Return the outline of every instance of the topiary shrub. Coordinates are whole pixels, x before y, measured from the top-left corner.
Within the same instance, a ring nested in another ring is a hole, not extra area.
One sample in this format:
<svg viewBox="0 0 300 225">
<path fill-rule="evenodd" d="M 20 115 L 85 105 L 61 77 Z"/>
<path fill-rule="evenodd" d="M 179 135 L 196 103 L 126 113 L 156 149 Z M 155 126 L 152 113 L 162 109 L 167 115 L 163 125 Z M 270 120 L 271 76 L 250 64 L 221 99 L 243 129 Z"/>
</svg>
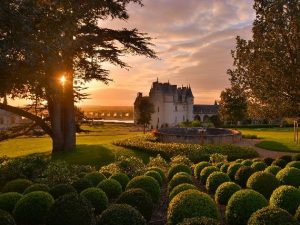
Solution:
<svg viewBox="0 0 300 225">
<path fill-rule="evenodd" d="M 222 183 L 229 182 L 230 180 L 229 176 L 225 173 L 216 171 L 216 172 L 211 173 L 208 177 L 206 181 L 206 188 L 209 193 L 213 193 L 214 194 L 217 189 Z"/>
<path fill-rule="evenodd" d="M 146 170 L 150 171 L 154 171 L 158 172 L 161 176 L 162 180 L 165 181 L 166 180 L 166 176 L 165 173 L 161 168 L 157 167 L 150 167 Z"/>
<path fill-rule="evenodd" d="M 126 187 L 126 191 L 127 190 L 135 188 L 140 188 L 150 194 L 153 202 L 156 203 L 158 202 L 160 195 L 160 188 L 158 183 L 154 178 L 147 176 L 138 176 L 136 177 L 135 177 L 130 181 Z"/>
<path fill-rule="evenodd" d="M 296 219 L 291 216 L 287 211 L 280 208 L 274 207 L 272 207 L 268 206 L 270 207 L 265 207 L 253 213 L 249 219 L 247 225 L 293 225 L 297 225 Z"/>
<path fill-rule="evenodd" d="M 235 179 L 234 179 L 236 182 L 237 183 L 242 187 L 246 187 L 246 184 L 248 179 L 255 171 L 252 167 L 248 166 L 243 166 L 241 167 L 237 170 L 237 171 L 235 175 Z"/>
<path fill-rule="evenodd" d="M 263 159 L 263 162 L 267 164 L 269 167 L 271 165 L 274 160 L 273 158 L 267 157 Z"/>
<path fill-rule="evenodd" d="M 245 160 L 240 163 L 244 166 L 251 166 L 253 163 L 253 161 L 249 159 L 247 159 Z"/>
<path fill-rule="evenodd" d="M 242 165 L 243 164 L 237 163 L 234 163 L 230 164 L 227 170 L 227 173 L 231 180 L 234 181 L 235 177 L 235 175 L 238 170 Z"/>
<path fill-rule="evenodd" d="M 254 190 L 260 193 L 265 196 L 266 199 L 269 199 L 274 190 L 280 185 L 280 183 L 273 174 L 259 171 L 255 173 L 250 176 L 247 182 L 247 188 L 249 188 Z"/>
<path fill-rule="evenodd" d="M 80 178 L 82 179 L 79 179 L 73 182 L 72 185 L 76 190 L 79 194 L 80 193 L 84 190 L 88 188 L 93 187 L 92 183 L 85 178 Z"/>
<path fill-rule="evenodd" d="M 158 172 L 154 171 L 149 171 L 147 172 L 143 175 L 148 176 L 149 176 L 155 179 L 156 179 L 160 186 L 161 188 L 162 184 L 162 178 Z"/>
<path fill-rule="evenodd" d="M 146 221 L 143 217 L 138 211 L 138 210 L 131 206 L 126 204 L 115 204 L 110 207 L 103 212 L 100 217 L 97 223 L 97 225 L 121 225 L 119 224 L 126 225 L 146 225 Z"/>
<path fill-rule="evenodd" d="M 196 217 L 192 218 L 184 219 L 183 222 L 182 222 L 177 225 L 221 225 L 221 224 L 218 220 L 206 217 Z"/>
<path fill-rule="evenodd" d="M 132 189 L 128 190 L 121 194 L 119 198 L 116 203 L 121 204 L 127 204 L 135 208 L 142 214 L 144 218 L 148 221 L 151 219 L 153 208 L 153 202 L 151 197 L 147 192 L 142 189 L 138 188 L 134 189 Z"/>
<path fill-rule="evenodd" d="M 243 159 L 237 159 L 236 158 L 235 163 L 239 163 L 243 162 Z"/>
<path fill-rule="evenodd" d="M 180 172 L 180 173 L 175 174 L 171 180 L 169 182 L 168 186 L 169 192 L 173 190 L 172 189 L 178 185 L 185 183 L 192 184 L 193 184 L 193 180 L 191 176 L 188 174 L 184 172 Z"/>
<path fill-rule="evenodd" d="M 48 193 L 40 191 L 35 191 L 37 192 L 32 192 L 25 195 L 19 200 L 15 206 L 13 213 L 17 224 L 25 224 L 36 225 L 45 224 L 47 213 L 50 207 L 53 205 L 54 201 L 53 197 Z"/>
<path fill-rule="evenodd" d="M 53 196 L 54 199 L 60 198 L 59 197 L 66 194 L 75 193 L 77 192 L 75 188 L 71 185 L 67 184 L 59 184 L 54 186 L 50 189 L 49 193 Z"/>
<path fill-rule="evenodd" d="M 222 184 L 217 188 L 215 195 L 215 201 L 219 204 L 223 205 L 227 205 L 228 202 L 232 195 L 236 192 L 242 189 L 241 188 L 238 184 L 237 184 L 233 182 L 226 182 Z"/>
<path fill-rule="evenodd" d="M 217 207 L 213 200 L 206 194 L 197 190 L 188 190 L 181 192 L 175 196 L 169 204 L 168 211 L 167 215 L 168 225 L 175 225 L 183 221 L 183 219 L 203 216 L 215 219 L 219 219 L 220 215 Z"/>
<path fill-rule="evenodd" d="M 278 166 L 282 168 L 284 168 L 286 166 L 287 162 L 285 160 L 281 159 L 275 159 L 272 163 L 271 165 Z"/>
<path fill-rule="evenodd" d="M 296 211 L 295 216 L 296 219 L 299 223 L 300 221 L 300 206 L 299 206 Z"/>
<path fill-rule="evenodd" d="M 101 214 L 101 212 L 105 210 L 108 206 L 108 199 L 104 191 L 98 188 L 93 187 L 91 188 L 86 189 L 80 193 L 80 195 L 86 198 L 93 207 L 95 209 L 95 213 L 97 214 Z"/>
<path fill-rule="evenodd" d="M 16 225 L 16 224 L 13 217 L 7 212 L 5 211 L 0 209 L 0 224 L 3 225 Z"/>
<path fill-rule="evenodd" d="M 83 177 L 87 180 L 92 184 L 92 186 L 96 187 L 100 182 L 106 179 L 105 175 L 101 174 L 103 173 L 95 172 L 91 172 L 89 173 L 88 173 Z"/>
<path fill-rule="evenodd" d="M 48 212 L 47 225 L 91 225 L 95 224 L 95 220 L 92 207 L 91 206 L 87 199 L 75 193 L 71 193 L 63 196 L 57 199 Z"/>
<path fill-rule="evenodd" d="M 220 169 L 222 165 L 223 167 L 224 163 L 225 162 L 220 162 L 214 165 Z"/>
<path fill-rule="evenodd" d="M 186 165 L 182 164 L 177 164 L 175 165 L 174 165 L 169 169 L 168 174 L 168 180 L 171 180 L 174 175 L 179 172 L 185 172 L 191 175 L 192 175 L 192 171 L 190 167 Z"/>
<path fill-rule="evenodd" d="M 274 166 L 269 166 L 263 171 L 269 173 L 270 173 L 276 176 L 277 174 L 281 169 L 281 167 L 277 166 L 272 165 Z"/>
<path fill-rule="evenodd" d="M 114 175 L 110 176 L 110 179 L 113 179 L 117 181 L 121 184 L 123 190 L 125 190 L 126 186 L 130 180 L 128 176 L 124 173 L 115 173 L 117 174 L 112 174 Z"/>
<path fill-rule="evenodd" d="M 250 218 L 251 214 L 260 209 L 267 206 L 268 202 L 263 195 L 255 191 L 250 189 L 245 189 L 247 190 L 242 190 L 238 191 L 232 195 L 227 205 L 225 215 L 227 223 L 231 225 L 246 225 L 249 218 Z"/>
<path fill-rule="evenodd" d="M 8 193 L 4 193 L 0 194 L 0 209 L 3 210 L 8 211 L 6 212 L 12 213 L 13 210 L 17 202 L 21 199 L 23 195 L 19 193 L 15 192 L 6 192 Z"/>
<path fill-rule="evenodd" d="M 208 176 L 214 172 L 219 171 L 219 168 L 218 168 L 214 166 L 209 166 L 207 167 L 206 167 L 201 171 L 200 176 L 200 181 L 202 184 L 206 184 L 206 179 L 207 181 Z"/>
<path fill-rule="evenodd" d="M 186 183 L 182 183 L 184 184 L 181 184 L 173 188 L 169 195 L 169 201 L 170 201 L 178 194 L 183 191 L 191 189 L 197 190 L 197 187 L 195 185 Z"/>
<path fill-rule="evenodd" d="M 260 158 L 255 158 L 251 160 L 254 162 L 262 162 L 262 159 Z"/>
<path fill-rule="evenodd" d="M 296 154 L 295 153 L 292 157 L 293 160 L 296 161 L 300 161 L 300 153 Z"/>
<path fill-rule="evenodd" d="M 225 163 L 220 167 L 220 171 L 226 173 L 227 173 L 227 170 L 230 164 L 229 163 Z"/>
<path fill-rule="evenodd" d="M 201 162 L 195 165 L 194 170 L 194 176 L 197 178 L 195 179 L 200 179 L 200 174 L 202 170 L 206 167 L 211 166 L 211 163 L 204 161 L 202 162 Z"/>
<path fill-rule="evenodd" d="M 122 192 L 122 188 L 121 184 L 117 181 L 113 179 L 106 179 L 102 181 L 97 185 L 97 187 L 102 189 L 106 194 L 109 199 L 114 199 L 118 197 Z"/>
<path fill-rule="evenodd" d="M 291 167 L 295 168 L 300 169 L 300 161 L 293 161 L 289 162 L 286 166 L 287 167 Z"/>
<path fill-rule="evenodd" d="M 265 170 L 268 166 L 266 163 L 262 162 L 255 162 L 250 166 L 256 171 L 261 171 Z"/>
<path fill-rule="evenodd" d="M 281 170 L 277 173 L 276 177 L 282 184 L 287 185 L 291 185 L 297 187 L 299 187 L 300 185 L 300 169 L 299 169 L 292 167 L 287 167 Z"/>
<path fill-rule="evenodd" d="M 6 183 L 4 187 L 2 188 L 2 192 L 17 192 L 22 194 L 25 190 L 27 188 L 32 185 L 32 182 L 30 180 L 24 179 L 17 179 L 10 181 Z"/>
<path fill-rule="evenodd" d="M 25 190 L 23 194 L 27 194 L 31 192 L 38 191 L 40 191 L 49 192 L 50 190 L 49 186 L 45 184 L 34 184 L 25 189 Z"/>
<path fill-rule="evenodd" d="M 270 205 L 272 206 L 281 208 L 286 210 L 293 215 L 300 204 L 300 190 L 292 186 L 284 185 L 283 185 L 274 190 L 270 198 Z"/>
<path fill-rule="evenodd" d="M 283 155 L 281 156 L 277 159 L 282 159 L 286 161 L 288 163 L 292 161 L 293 159 L 292 155 Z"/>
</svg>

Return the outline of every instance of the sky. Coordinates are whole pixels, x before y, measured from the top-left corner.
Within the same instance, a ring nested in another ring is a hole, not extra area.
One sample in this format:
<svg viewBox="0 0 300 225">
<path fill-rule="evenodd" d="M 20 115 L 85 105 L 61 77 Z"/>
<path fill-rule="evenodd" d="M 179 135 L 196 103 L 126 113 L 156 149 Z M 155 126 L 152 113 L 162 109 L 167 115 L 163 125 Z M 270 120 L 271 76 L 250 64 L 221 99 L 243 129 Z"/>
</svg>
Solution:
<svg viewBox="0 0 300 225">
<path fill-rule="evenodd" d="M 138 91 L 148 95 L 152 82 L 158 78 L 160 82 L 168 82 L 182 86 L 191 85 L 196 104 L 213 104 L 215 99 L 219 99 L 220 93 L 223 89 L 229 86 L 228 76 L 226 72 L 232 65 L 231 51 L 235 46 L 235 39 L 237 35 L 247 39 L 251 39 L 251 28 L 255 14 L 252 6 L 254 0 L 143 0 L 144 8 L 133 4 L 128 7 L 130 17 L 128 21 L 122 21 L 108 20 L 99 24 L 104 27 L 115 28 L 136 28 L 140 31 L 146 33 L 153 38 L 154 49 L 160 59 L 148 59 L 142 56 L 126 56 L 123 60 L 131 66 L 128 70 L 106 65 L 107 69 L 111 70 L 110 77 L 114 80 L 108 86 L 98 82 L 88 83 L 88 92 L 90 99 L 84 101 L 80 105 L 126 106 L 132 106 Z"/>
</svg>

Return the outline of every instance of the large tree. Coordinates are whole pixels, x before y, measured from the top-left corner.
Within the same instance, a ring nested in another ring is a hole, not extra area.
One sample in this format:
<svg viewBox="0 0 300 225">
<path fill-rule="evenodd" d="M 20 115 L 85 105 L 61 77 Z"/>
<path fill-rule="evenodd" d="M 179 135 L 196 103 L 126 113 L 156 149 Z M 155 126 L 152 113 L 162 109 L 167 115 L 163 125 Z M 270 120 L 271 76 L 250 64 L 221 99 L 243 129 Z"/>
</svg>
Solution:
<svg viewBox="0 0 300 225">
<path fill-rule="evenodd" d="M 135 108 L 138 112 L 137 124 L 143 125 L 143 128 L 145 134 L 146 126 L 150 124 L 151 119 L 151 115 L 155 112 L 154 106 L 149 97 L 146 96 L 138 98 L 135 104 Z"/>
<path fill-rule="evenodd" d="M 122 67 L 129 66 L 121 59 L 125 54 L 144 55 L 155 59 L 155 53 L 150 47 L 151 38 L 135 29 L 111 29 L 102 27 L 102 21 L 109 19 L 126 20 L 130 17 L 127 12 L 128 4 L 133 3 L 142 5 L 142 0 L 50 0 L 7 0 L 0 2 L 0 97 L 24 98 L 33 101 L 32 107 L 24 108 L 15 107 L 4 103 L 0 103 L 0 108 L 17 114 L 29 119 L 42 128 L 53 139 L 53 151 L 74 150 L 76 143 L 74 102 L 82 97 L 80 92 L 83 84 L 92 80 L 104 81 L 106 84 L 109 80 L 109 71 L 102 67 L 104 61 Z M 65 81 L 62 85 L 61 76 L 65 77 Z M 45 110 L 49 116 L 44 118 Z"/>
<path fill-rule="evenodd" d="M 234 61 L 234 68 L 228 71 L 233 85 L 239 85 L 248 95 L 249 100 L 254 104 L 261 107 L 265 112 L 269 112 L 271 116 L 299 116 L 300 112 L 300 15 L 300 0 L 254 0 L 254 8 L 256 12 L 256 17 L 253 24 L 253 36 L 252 40 L 247 40 L 237 37 L 236 49 L 232 53 Z"/>
</svg>

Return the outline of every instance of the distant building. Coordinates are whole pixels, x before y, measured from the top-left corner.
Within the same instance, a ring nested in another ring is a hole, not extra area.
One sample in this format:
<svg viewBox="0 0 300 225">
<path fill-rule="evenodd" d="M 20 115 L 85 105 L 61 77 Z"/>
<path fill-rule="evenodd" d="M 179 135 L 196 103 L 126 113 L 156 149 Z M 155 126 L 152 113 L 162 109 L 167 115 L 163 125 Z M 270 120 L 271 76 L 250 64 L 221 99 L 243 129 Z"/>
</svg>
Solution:
<svg viewBox="0 0 300 225">
<path fill-rule="evenodd" d="M 0 110 L 0 130 L 4 130 L 20 124 L 23 122 L 22 117 L 6 111 L 2 110 Z"/>
<path fill-rule="evenodd" d="M 197 120 L 204 122 L 208 121 L 211 116 L 218 115 L 219 107 L 220 106 L 215 103 L 214 105 L 194 105 L 193 111 L 194 115 L 194 119 Z"/>
</svg>

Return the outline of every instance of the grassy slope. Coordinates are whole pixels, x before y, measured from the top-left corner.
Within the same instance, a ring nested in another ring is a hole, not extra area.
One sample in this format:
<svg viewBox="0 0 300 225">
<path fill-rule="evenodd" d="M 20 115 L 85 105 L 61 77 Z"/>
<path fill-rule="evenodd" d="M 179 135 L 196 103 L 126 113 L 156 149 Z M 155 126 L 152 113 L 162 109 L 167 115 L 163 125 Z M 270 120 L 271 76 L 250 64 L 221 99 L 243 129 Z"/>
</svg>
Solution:
<svg viewBox="0 0 300 225">
<path fill-rule="evenodd" d="M 296 152 L 300 152 L 300 144 L 295 144 L 293 140 L 293 128 L 262 128 L 256 129 L 250 128 L 252 129 L 240 129 L 240 131 L 244 134 L 251 134 L 256 135 L 259 137 L 257 138 L 262 138 L 262 141 L 256 145 L 258 147 L 270 150 L 277 151 Z"/>
</svg>

